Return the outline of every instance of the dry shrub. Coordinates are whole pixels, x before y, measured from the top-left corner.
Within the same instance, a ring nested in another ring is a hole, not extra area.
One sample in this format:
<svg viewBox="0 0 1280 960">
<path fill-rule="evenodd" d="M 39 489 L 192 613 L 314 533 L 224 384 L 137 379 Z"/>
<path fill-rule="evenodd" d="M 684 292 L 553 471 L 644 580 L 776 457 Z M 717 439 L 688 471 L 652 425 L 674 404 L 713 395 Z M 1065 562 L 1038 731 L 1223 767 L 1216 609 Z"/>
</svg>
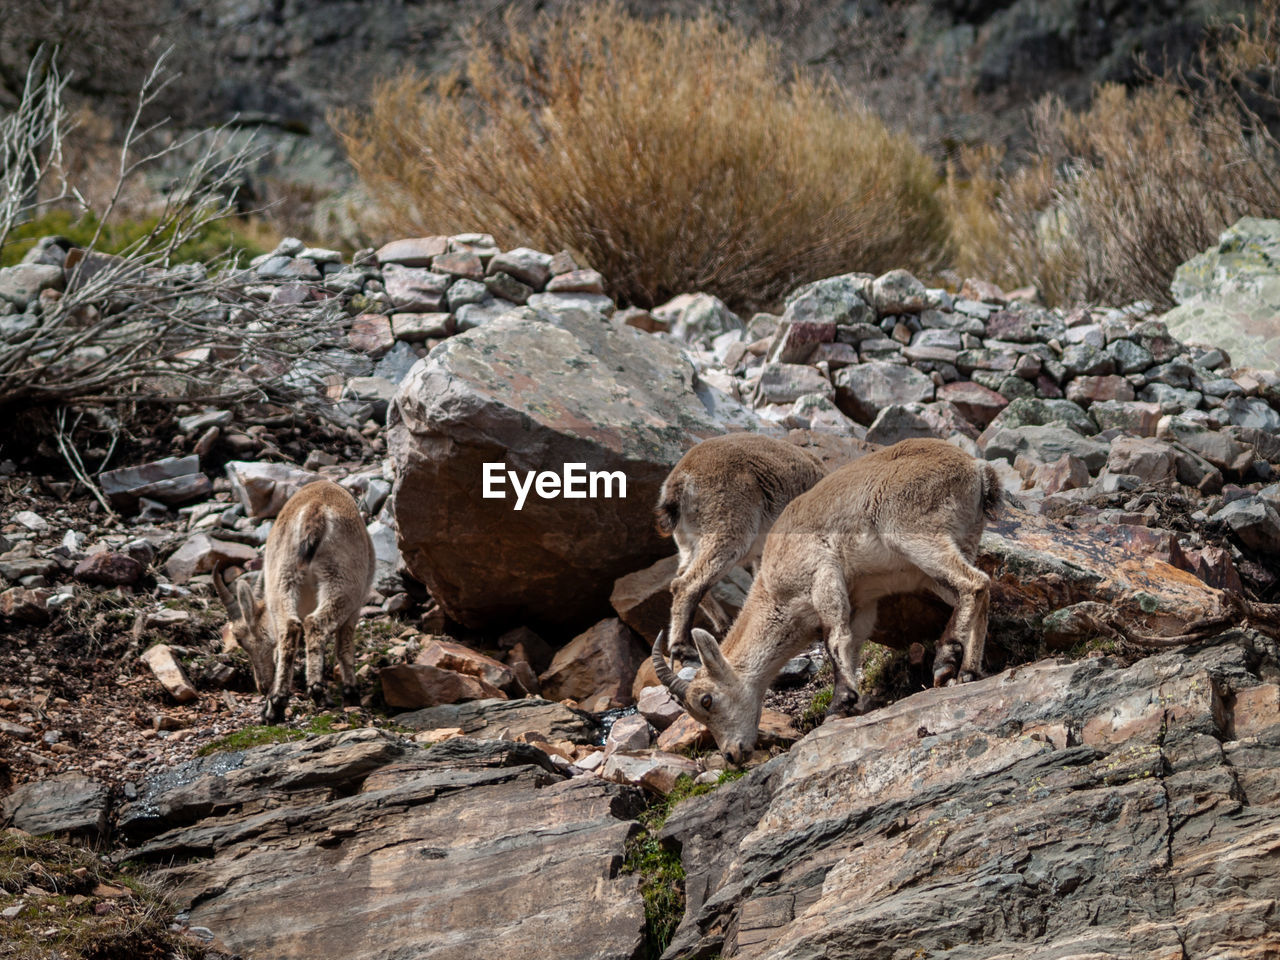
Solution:
<svg viewBox="0 0 1280 960">
<path fill-rule="evenodd" d="M 1194 77 L 1166 76 L 1135 92 L 1111 85 L 1098 88 L 1087 111 L 1071 111 L 1053 96 L 1039 102 L 1033 116 L 1033 152 L 1027 164 L 1014 172 L 1000 171 L 998 155 L 970 151 L 950 171 L 945 189 L 957 270 L 1013 284 L 1035 282 L 1048 302 L 1123 302 L 1146 299 L 1158 306 L 1172 305 L 1168 287 L 1177 266 L 1212 243 L 1224 228 L 1244 215 L 1280 215 L 1280 149 L 1263 118 L 1280 104 L 1280 0 L 1265 0 L 1252 21 L 1227 28 L 1221 45 L 1203 53 L 1200 70 Z"/>
<path fill-rule="evenodd" d="M 679 292 L 706 289 L 739 306 L 772 302 L 799 281 L 854 270 L 931 267 L 945 231 L 932 165 L 914 146 L 830 83 L 803 76 L 784 79 L 775 45 L 748 38 L 713 19 L 640 21 L 610 4 L 591 7 L 559 20 L 544 15 L 525 31 L 509 18 L 502 43 L 486 43 L 474 34 L 461 72 L 434 80 L 407 73 L 377 87 L 369 112 L 346 112 L 335 119 L 354 165 L 378 206 L 382 229 L 404 235 L 486 230 L 502 245 L 574 250 L 605 275 L 619 299 L 646 306 Z"/>
</svg>

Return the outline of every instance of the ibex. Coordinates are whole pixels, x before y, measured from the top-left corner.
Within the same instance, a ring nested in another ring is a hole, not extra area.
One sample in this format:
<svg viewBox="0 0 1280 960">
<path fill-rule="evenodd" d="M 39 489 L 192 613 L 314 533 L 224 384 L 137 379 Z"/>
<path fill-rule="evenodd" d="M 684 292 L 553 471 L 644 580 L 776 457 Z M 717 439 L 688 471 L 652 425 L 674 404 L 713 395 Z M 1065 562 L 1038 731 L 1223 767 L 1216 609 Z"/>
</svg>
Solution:
<svg viewBox="0 0 1280 960">
<path fill-rule="evenodd" d="M 335 636 L 335 655 L 341 675 L 344 701 L 352 702 L 357 694 L 354 667 L 354 635 L 359 613 L 375 576 L 375 552 L 353 496 L 336 484 L 322 479 L 303 486 L 283 506 L 267 538 L 262 576 L 252 585 L 248 576 L 237 581 L 234 598 L 222 580 L 221 569 L 214 572 L 214 586 L 230 614 L 234 639 L 248 652 L 259 691 L 266 694 L 262 710 L 263 723 L 281 722 L 291 693 L 294 660 L 300 639 L 305 639 L 307 691 L 315 703 L 329 703 L 324 680 L 324 652 L 326 640 Z"/>
<path fill-rule="evenodd" d="M 981 670 L 989 601 L 989 578 L 973 564 L 984 525 L 984 514 L 1001 499 L 995 470 L 942 440 L 914 439 L 901 442 L 835 470 L 784 510 L 767 539 L 759 571 L 743 608 L 722 645 L 703 629 L 691 631 L 703 665 L 691 681 L 678 677 L 662 655 L 663 636 L 654 643 L 652 661 L 658 676 L 694 718 L 708 727 L 728 761 L 739 765 L 754 749 L 765 691 L 784 663 L 822 637 L 835 670 L 835 686 L 828 717 L 849 715 L 857 702 L 855 684 L 863 644 L 874 631 L 879 597 L 928 589 L 954 607 L 939 647 L 963 644 L 962 664 L 940 656 L 935 666 L 935 684 L 975 679 Z"/>
<path fill-rule="evenodd" d="M 735 433 L 702 441 L 683 455 L 663 484 L 655 513 L 660 534 L 673 536 L 679 552 L 679 565 L 671 586 L 673 597 L 670 624 L 672 655 L 685 660 L 695 655 L 690 632 L 696 610 L 710 589 L 736 567 L 759 559 L 766 535 L 788 503 L 818 483 L 825 472 L 815 456 L 790 442 L 759 434 Z M 713 620 L 724 617 L 715 603 Z M 719 622 L 716 629 L 723 629 L 728 623 Z"/>
</svg>

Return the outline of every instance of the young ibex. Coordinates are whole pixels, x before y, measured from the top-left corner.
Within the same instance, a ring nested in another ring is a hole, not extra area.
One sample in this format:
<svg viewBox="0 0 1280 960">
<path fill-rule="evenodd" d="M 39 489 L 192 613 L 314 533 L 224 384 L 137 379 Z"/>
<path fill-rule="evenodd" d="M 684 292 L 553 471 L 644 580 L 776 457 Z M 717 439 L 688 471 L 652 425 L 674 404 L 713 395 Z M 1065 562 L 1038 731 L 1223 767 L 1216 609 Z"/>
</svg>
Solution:
<svg viewBox="0 0 1280 960">
<path fill-rule="evenodd" d="M 267 539 L 262 576 L 252 585 L 250 576 L 237 580 L 235 597 L 222 581 L 221 570 L 214 571 L 214 586 L 230 614 L 234 639 L 248 652 L 258 689 L 266 695 L 261 712 L 264 723 L 281 722 L 291 693 L 294 660 L 300 638 L 305 640 L 307 691 L 315 703 L 329 703 L 324 680 L 324 644 L 335 635 L 335 655 L 341 674 L 344 701 L 352 702 L 357 695 L 354 668 L 354 635 L 360 609 L 370 590 L 375 571 L 375 552 L 353 496 L 334 482 L 321 480 L 305 485 L 288 500 L 280 512 Z"/>
<path fill-rule="evenodd" d="M 662 636 L 655 642 L 652 659 L 659 678 L 695 718 L 708 727 L 728 761 L 739 765 L 754 748 L 765 691 L 784 663 L 822 637 L 834 666 L 836 679 L 829 716 L 846 716 L 856 704 L 855 682 L 863 645 L 874 629 L 878 598 L 927 588 L 955 608 L 939 646 L 960 642 L 964 651 L 957 678 L 962 682 L 979 676 L 987 625 L 989 578 L 973 564 L 984 525 L 984 514 L 1000 500 L 998 477 L 990 467 L 942 440 L 916 439 L 902 442 L 835 470 L 785 509 L 768 538 L 759 571 L 740 614 L 721 646 L 707 631 L 696 629 L 691 633 L 703 664 L 691 681 L 678 677 L 662 655 Z M 955 661 L 939 657 L 934 680 L 939 685 L 957 674 Z"/>
<path fill-rule="evenodd" d="M 680 561 L 671 586 L 673 597 L 670 625 L 671 653 L 680 660 L 695 656 L 690 631 L 697 608 L 711 588 L 736 567 L 759 559 L 767 533 L 789 502 L 815 485 L 825 473 L 816 456 L 789 442 L 760 434 L 735 433 L 701 441 L 683 456 L 664 481 L 655 513 L 660 534 L 674 536 Z M 712 600 L 713 620 L 723 619 L 723 613 Z M 720 622 L 716 629 L 723 629 L 728 623 Z"/>
</svg>

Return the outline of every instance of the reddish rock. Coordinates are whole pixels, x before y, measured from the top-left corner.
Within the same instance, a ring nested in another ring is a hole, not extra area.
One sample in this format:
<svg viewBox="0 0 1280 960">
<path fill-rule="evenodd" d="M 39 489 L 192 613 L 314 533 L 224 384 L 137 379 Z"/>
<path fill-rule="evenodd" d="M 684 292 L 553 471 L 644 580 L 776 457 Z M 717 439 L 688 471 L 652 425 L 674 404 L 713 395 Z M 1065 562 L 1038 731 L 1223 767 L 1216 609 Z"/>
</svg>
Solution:
<svg viewBox="0 0 1280 960">
<path fill-rule="evenodd" d="M 1107 462 L 1107 470 L 1113 474 L 1129 474 L 1139 477 L 1144 483 L 1157 484 L 1172 482 L 1177 475 L 1177 453 L 1167 444 L 1155 439 L 1136 437 L 1123 436 L 1113 439 Z"/>
<path fill-rule="evenodd" d="M 587 269 L 570 271 L 552 277 L 546 286 L 547 292 L 604 294 L 603 278 L 599 272 Z"/>
<path fill-rule="evenodd" d="M 997 392 L 970 381 L 958 381 L 940 386 L 937 391 L 937 400 L 951 403 L 965 419 L 980 429 L 987 427 L 999 412 L 1008 405 L 1009 400 Z"/>
<path fill-rule="evenodd" d="M 492 658 L 444 638 L 433 638 L 426 643 L 415 659 L 415 663 L 439 668 L 479 678 L 494 688 L 510 691 L 515 683 L 515 676 L 511 668 Z"/>
<path fill-rule="evenodd" d="M 647 749 L 652 741 L 652 731 L 646 718 L 638 713 L 628 716 L 620 717 L 613 723 L 606 740 L 605 759 L 617 752 L 629 753 Z"/>
<path fill-rule="evenodd" d="M 393 347 L 395 342 L 390 322 L 386 316 L 375 314 L 362 314 L 353 320 L 347 335 L 349 347 L 375 358 L 381 357 Z"/>
<path fill-rule="evenodd" d="M 21 622 L 40 624 L 48 621 L 49 617 L 48 599 L 52 596 L 52 591 L 42 588 L 13 587 L 0 593 L 0 617 Z"/>
<path fill-rule="evenodd" d="M 637 710 L 656 730 L 663 731 L 684 714 L 683 708 L 666 687 L 660 684 L 642 687 L 637 698 Z"/>
<path fill-rule="evenodd" d="M 505 699 L 505 693 L 479 678 L 436 667 L 416 663 L 395 665 L 381 669 L 378 674 L 385 702 L 392 708 L 413 710 L 465 701 L 493 698 Z"/>
<path fill-rule="evenodd" d="M 605 780 L 642 787 L 653 793 L 664 796 L 672 791 L 681 776 L 696 777 L 701 771 L 697 763 L 684 756 L 658 751 L 639 754 L 616 753 L 608 757 L 600 774 Z"/>
<path fill-rule="evenodd" d="M 975 278 L 966 278 L 963 283 L 957 296 L 961 299 L 1003 305 L 1007 302 L 1005 292 L 997 285 L 988 281 Z"/>
<path fill-rule="evenodd" d="M 671 556 L 659 561 L 651 566 L 620 578 L 614 584 L 609 601 L 620 618 L 650 645 L 656 639 L 659 631 L 666 629 L 669 623 L 672 600 L 670 585 L 678 566 L 678 556 Z M 751 582 L 749 574 L 740 568 L 731 571 L 724 581 L 714 586 L 709 593 L 731 618 L 740 610 Z M 695 615 L 695 625 L 713 631 L 715 626 L 700 607 Z"/>
<path fill-rule="evenodd" d="M 1207 546 L 1197 549 L 1185 548 L 1175 539 L 1170 548 L 1170 561 L 1173 566 L 1191 573 L 1210 586 L 1220 590 L 1243 594 L 1244 588 L 1231 556 L 1227 550 L 1214 546 Z"/>
<path fill-rule="evenodd" d="M 775 334 L 766 360 L 770 363 L 809 363 L 820 344 L 831 344 L 835 342 L 836 324 L 830 323 L 784 320 Z"/>
<path fill-rule="evenodd" d="M 130 556 L 109 551 L 101 551 L 87 556 L 74 568 L 73 576 L 82 582 L 107 586 L 131 585 L 137 582 L 144 572 L 141 564 Z"/>
<path fill-rule="evenodd" d="M 1036 465 L 1030 477 L 1032 484 L 1050 495 L 1067 490 L 1087 487 L 1091 479 L 1088 467 L 1081 459 L 1067 454 L 1054 463 Z"/>
<path fill-rule="evenodd" d="M 1136 398 L 1133 386 L 1125 377 L 1116 375 L 1076 377 L 1066 385 L 1066 398 L 1083 406 L 1100 401 L 1132 401 Z"/>
<path fill-rule="evenodd" d="M 606 696 L 615 707 L 628 706 L 632 701 L 631 688 L 639 665 L 646 657 L 646 651 L 630 628 L 615 617 L 600 622 L 575 638 L 557 653 L 550 667 L 539 679 L 544 695 L 549 699 L 559 700 L 568 699 L 585 702 Z"/>
<path fill-rule="evenodd" d="M 435 256 L 432 260 L 431 265 L 433 272 L 441 273 L 479 281 L 483 281 L 485 273 L 484 267 L 479 256 L 469 250 L 459 250 Z"/>
<path fill-rule="evenodd" d="M 198 695 L 172 651 L 166 644 L 157 644 L 146 651 L 140 658 L 151 670 L 153 674 L 169 694 L 179 703 L 185 703 L 196 699 Z"/>
</svg>

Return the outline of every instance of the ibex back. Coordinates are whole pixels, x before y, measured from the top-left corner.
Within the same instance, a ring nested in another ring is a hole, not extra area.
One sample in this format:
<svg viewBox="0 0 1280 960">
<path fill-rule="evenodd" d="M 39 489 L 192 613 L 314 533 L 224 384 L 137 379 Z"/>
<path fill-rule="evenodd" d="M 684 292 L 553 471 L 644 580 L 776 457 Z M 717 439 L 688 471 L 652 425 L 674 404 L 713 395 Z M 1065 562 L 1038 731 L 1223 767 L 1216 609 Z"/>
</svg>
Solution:
<svg viewBox="0 0 1280 960">
<path fill-rule="evenodd" d="M 670 587 L 673 595 L 670 629 L 672 655 L 684 660 L 694 655 L 690 631 L 696 610 L 710 589 L 735 567 L 758 559 L 766 536 L 787 503 L 817 484 L 825 472 L 816 457 L 794 444 L 765 435 L 736 433 L 704 440 L 688 451 L 671 471 L 663 485 L 655 513 L 659 532 L 675 538 L 679 554 L 679 567 Z M 711 601 L 712 618 L 719 630 L 728 625 L 718 605 Z"/>
<path fill-rule="evenodd" d="M 222 582 L 221 571 L 215 572 L 214 583 L 230 614 L 235 640 L 249 653 L 258 689 L 266 694 L 262 712 L 264 723 L 282 721 L 290 695 L 298 640 L 305 640 L 307 690 L 316 703 L 329 703 L 324 680 L 324 647 L 330 637 L 335 637 L 335 655 L 341 675 L 344 700 L 351 703 L 357 695 L 354 670 L 354 634 L 360 610 L 370 590 L 375 570 L 374 548 L 354 499 L 345 489 L 329 481 L 317 481 L 304 486 L 288 500 L 280 512 L 267 539 L 263 573 L 255 588 L 246 577 L 238 581 L 234 598 Z"/>
<path fill-rule="evenodd" d="M 739 764 L 754 748 L 764 694 L 785 661 L 822 638 L 835 669 L 836 681 L 829 716 L 845 716 L 856 704 L 855 682 L 863 645 L 875 627 L 878 598 L 927 588 L 955 608 L 939 645 L 962 644 L 962 663 L 940 657 L 934 683 L 975 678 L 981 669 L 989 600 L 988 577 L 973 564 L 984 525 L 984 512 L 994 507 L 1000 497 L 998 479 L 992 469 L 942 440 L 906 440 L 834 471 L 784 509 L 767 540 L 760 568 L 743 608 L 721 646 L 708 632 L 696 628 L 692 635 L 703 664 L 691 682 L 679 678 L 661 655 L 662 637 L 654 644 L 653 663 L 659 676 L 695 718 L 708 726 L 729 761 Z"/>
</svg>

